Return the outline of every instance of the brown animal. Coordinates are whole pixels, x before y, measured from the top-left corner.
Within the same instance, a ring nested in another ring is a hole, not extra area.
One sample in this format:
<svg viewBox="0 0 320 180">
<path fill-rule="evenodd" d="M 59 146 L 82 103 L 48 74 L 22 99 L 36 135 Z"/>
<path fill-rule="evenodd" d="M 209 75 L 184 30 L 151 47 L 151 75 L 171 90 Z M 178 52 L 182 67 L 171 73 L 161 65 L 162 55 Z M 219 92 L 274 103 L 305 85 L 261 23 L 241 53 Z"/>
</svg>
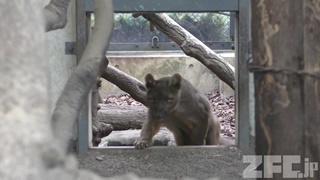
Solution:
<svg viewBox="0 0 320 180">
<path fill-rule="evenodd" d="M 182 78 L 180 74 L 175 74 L 171 77 L 164 77 L 156 81 L 151 74 L 147 74 L 145 78 L 147 91 L 148 115 L 148 120 L 144 122 L 139 139 L 135 140 L 135 147 L 138 149 L 143 149 L 151 146 L 153 137 L 159 130 L 161 126 L 167 127 L 174 135 L 177 146 L 188 145 L 216 145 L 222 142 L 229 145 L 228 141 L 220 138 L 220 123 L 216 116 L 213 115 L 211 111 L 211 106 L 207 98 L 194 87 L 190 82 L 183 78 Z"/>
</svg>

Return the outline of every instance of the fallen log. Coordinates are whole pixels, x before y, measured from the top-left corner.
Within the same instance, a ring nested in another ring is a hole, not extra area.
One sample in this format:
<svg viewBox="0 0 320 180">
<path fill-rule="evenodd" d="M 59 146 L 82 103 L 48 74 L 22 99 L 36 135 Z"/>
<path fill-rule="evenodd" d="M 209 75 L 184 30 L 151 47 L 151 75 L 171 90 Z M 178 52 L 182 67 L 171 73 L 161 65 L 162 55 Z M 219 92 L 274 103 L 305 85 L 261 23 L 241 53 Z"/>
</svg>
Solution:
<svg viewBox="0 0 320 180">
<path fill-rule="evenodd" d="M 101 108 L 98 112 L 98 116 L 101 122 L 112 125 L 114 131 L 119 130 L 137 129 L 141 129 L 143 123 L 147 118 L 147 108 L 144 106 L 122 106 L 112 105 L 100 104 Z"/>
</svg>

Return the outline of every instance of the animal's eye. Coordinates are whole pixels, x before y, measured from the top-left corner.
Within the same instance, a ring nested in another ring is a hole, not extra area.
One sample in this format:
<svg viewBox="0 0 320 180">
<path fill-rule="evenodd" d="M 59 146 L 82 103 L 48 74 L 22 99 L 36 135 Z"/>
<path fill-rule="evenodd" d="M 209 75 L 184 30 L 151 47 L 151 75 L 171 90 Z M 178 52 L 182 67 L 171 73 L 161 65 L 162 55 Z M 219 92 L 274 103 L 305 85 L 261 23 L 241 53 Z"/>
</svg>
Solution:
<svg viewBox="0 0 320 180">
<path fill-rule="evenodd" d="M 172 98 L 168 98 L 167 101 L 167 102 L 171 103 L 169 102 L 172 102 L 173 99 Z"/>
</svg>

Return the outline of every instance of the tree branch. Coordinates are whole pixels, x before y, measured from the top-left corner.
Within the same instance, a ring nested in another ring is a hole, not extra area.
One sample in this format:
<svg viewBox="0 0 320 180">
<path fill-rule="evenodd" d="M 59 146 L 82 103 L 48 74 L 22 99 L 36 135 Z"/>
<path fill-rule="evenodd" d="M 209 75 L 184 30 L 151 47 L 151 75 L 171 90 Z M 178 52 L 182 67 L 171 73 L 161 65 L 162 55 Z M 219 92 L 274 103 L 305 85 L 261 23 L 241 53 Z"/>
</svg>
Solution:
<svg viewBox="0 0 320 180">
<path fill-rule="evenodd" d="M 117 86 L 122 90 L 128 93 L 134 99 L 143 104 L 147 107 L 146 100 L 146 89 L 143 83 L 141 82 L 137 79 L 123 72 L 112 66 L 108 66 L 103 73 L 101 77 L 114 84 Z"/>
<path fill-rule="evenodd" d="M 96 24 L 92 31 L 92 35 L 86 47 L 78 65 L 71 75 L 64 89 L 57 102 L 55 110 L 52 117 L 52 126 L 55 137 L 60 140 L 62 149 L 66 151 L 67 149 L 68 143 L 72 136 L 72 130 L 78 118 L 81 109 L 86 100 L 90 90 L 96 82 L 97 77 L 99 77 L 108 64 L 108 60 L 106 59 L 105 55 L 113 29 L 113 9 L 111 0 L 94 0 L 94 10 L 96 17 Z"/>
<path fill-rule="evenodd" d="M 67 23 L 67 14 L 69 5 L 71 0 L 51 0 L 49 4 L 44 8 L 44 12 L 46 23 L 45 28 L 46 32 L 58 29 L 61 29 L 65 27 Z"/>
<path fill-rule="evenodd" d="M 165 34 L 171 39 L 179 45 L 186 55 L 193 57 L 199 61 L 208 68 L 233 89 L 235 88 L 235 71 L 233 66 L 231 65 L 220 56 L 213 51 L 203 43 L 186 30 L 173 20 L 167 15 L 163 13 L 158 13 L 156 14 L 143 14 L 143 17 L 149 21 L 156 26 L 156 28 Z"/>
</svg>

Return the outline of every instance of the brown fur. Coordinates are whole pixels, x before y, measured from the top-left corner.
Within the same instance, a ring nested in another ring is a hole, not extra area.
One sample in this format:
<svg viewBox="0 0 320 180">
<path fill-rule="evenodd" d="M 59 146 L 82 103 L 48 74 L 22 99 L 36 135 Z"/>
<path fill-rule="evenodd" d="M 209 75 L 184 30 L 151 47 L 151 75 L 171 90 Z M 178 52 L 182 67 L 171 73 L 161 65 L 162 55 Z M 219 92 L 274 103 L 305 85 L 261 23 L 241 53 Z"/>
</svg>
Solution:
<svg viewBox="0 0 320 180">
<path fill-rule="evenodd" d="M 216 145 L 220 142 L 228 142 L 220 139 L 220 123 L 217 117 L 212 114 L 211 110 L 211 106 L 207 98 L 201 93 L 189 82 L 178 74 L 175 74 L 171 77 L 165 77 L 158 80 L 155 80 L 151 74 L 147 74 L 145 78 L 147 90 L 148 116 L 148 120 L 144 122 L 139 139 L 135 143 L 135 147 L 138 149 L 143 149 L 151 146 L 153 137 L 159 130 L 161 126 L 167 127 L 174 135 L 177 146 L 190 145 Z"/>
</svg>

